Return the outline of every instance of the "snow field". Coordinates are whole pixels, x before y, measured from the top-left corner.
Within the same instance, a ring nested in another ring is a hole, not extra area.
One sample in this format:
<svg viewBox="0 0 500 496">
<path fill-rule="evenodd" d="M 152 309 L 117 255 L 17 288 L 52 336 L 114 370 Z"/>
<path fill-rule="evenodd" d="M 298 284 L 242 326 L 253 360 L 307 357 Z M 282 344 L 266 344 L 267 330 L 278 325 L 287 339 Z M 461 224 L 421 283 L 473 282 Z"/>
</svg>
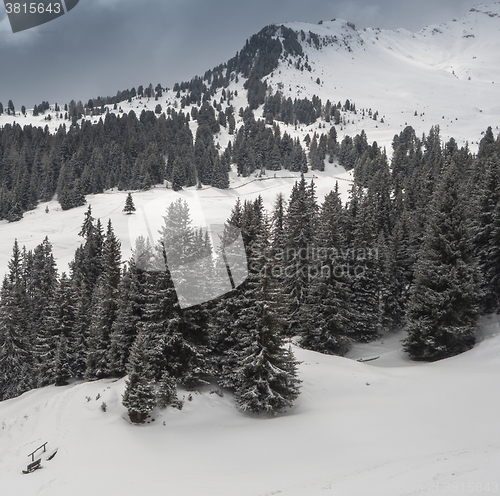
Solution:
<svg viewBox="0 0 500 496">
<path fill-rule="evenodd" d="M 399 336 L 391 336 L 382 344 L 378 343 L 382 361 L 387 354 L 391 357 L 389 366 L 324 355 L 296 348 L 294 352 L 300 361 L 299 372 L 302 382 L 302 392 L 294 408 L 280 416 L 265 418 L 237 413 L 231 394 L 210 394 L 217 386 L 209 386 L 198 392 L 178 391 L 184 402 L 183 410 L 153 411 L 155 421 L 139 426 L 130 424 L 120 398 L 124 388 L 124 380 L 106 380 L 31 391 L 18 398 L 0 403 L 0 485 L 5 496 L 24 494 L 85 496 L 95 492 L 113 495 L 145 494 L 149 495 L 260 496 L 275 494 L 290 496 L 336 494 L 349 495 L 400 496 L 415 494 L 468 494 L 473 484 L 475 493 L 499 491 L 500 429 L 498 421 L 500 402 L 498 395 L 500 343 L 499 317 L 483 320 L 485 339 L 472 350 L 459 356 L 432 364 L 410 363 L 393 357 L 400 351 Z M 42 461 L 43 469 L 26 476 L 20 472 L 28 462 L 27 453 L 49 440 L 48 451 L 60 447 L 53 461 Z M 103 400 L 107 405 L 107 412 L 100 410 Z"/>
</svg>

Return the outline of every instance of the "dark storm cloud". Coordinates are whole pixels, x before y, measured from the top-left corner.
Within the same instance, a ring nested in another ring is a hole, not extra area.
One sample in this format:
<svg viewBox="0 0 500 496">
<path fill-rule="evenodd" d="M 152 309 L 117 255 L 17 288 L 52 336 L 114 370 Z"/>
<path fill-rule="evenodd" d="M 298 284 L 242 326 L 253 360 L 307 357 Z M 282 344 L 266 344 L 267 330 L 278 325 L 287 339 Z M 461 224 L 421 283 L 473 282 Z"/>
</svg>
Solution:
<svg viewBox="0 0 500 496">
<path fill-rule="evenodd" d="M 372 2 L 365 0 L 308 0 L 261 0 L 244 2 L 204 0 L 82 0 L 72 11 L 58 19 L 42 26 L 20 33 L 12 33 L 3 7 L 0 3 L 0 100 L 4 105 L 11 98 L 19 109 L 22 104 L 30 108 L 44 100 L 62 103 L 75 99 L 87 100 L 91 97 L 115 94 L 117 90 L 150 83 L 171 86 L 177 81 L 186 80 L 226 60 L 242 47 L 246 39 L 266 25 L 279 22 L 300 21 L 316 22 L 333 18 L 342 18 L 355 22 L 358 27 L 404 28 L 415 31 L 429 24 L 443 22 L 465 14 L 476 2 L 472 0 L 421 0 L 417 1 L 383 0 Z"/>
</svg>

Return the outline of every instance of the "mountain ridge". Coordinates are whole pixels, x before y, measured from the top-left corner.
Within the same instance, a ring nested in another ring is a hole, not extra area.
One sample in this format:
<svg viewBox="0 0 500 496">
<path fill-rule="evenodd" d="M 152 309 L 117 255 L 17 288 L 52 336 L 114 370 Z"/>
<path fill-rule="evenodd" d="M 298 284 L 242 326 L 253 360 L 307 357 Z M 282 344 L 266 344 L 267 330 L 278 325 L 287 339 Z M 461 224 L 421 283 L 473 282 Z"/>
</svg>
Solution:
<svg viewBox="0 0 500 496">
<path fill-rule="evenodd" d="M 415 33 L 403 29 L 387 30 L 376 28 L 356 29 L 353 23 L 340 19 L 315 24 L 300 22 L 269 25 L 251 37 L 234 57 L 188 82 L 176 84 L 172 90 L 162 90 L 160 97 L 147 99 L 136 96 L 129 102 L 122 100 L 120 106 L 122 111 L 154 110 L 159 103 L 163 111 L 179 108 L 189 111 L 191 106 L 202 100 L 220 99 L 223 90 L 242 93 L 247 99 L 236 98 L 224 106 L 232 105 L 236 110 L 249 104 L 255 109 L 257 117 L 262 117 L 262 106 L 267 95 L 280 91 L 284 97 L 310 99 L 315 95 L 326 101 L 355 102 L 358 108 L 378 110 L 383 123 L 350 116 L 340 132 L 354 136 L 364 128 L 370 141 L 376 141 L 390 150 L 393 136 L 410 124 L 419 134 L 427 133 L 431 126 L 439 125 L 445 142 L 453 136 L 462 147 L 467 143 L 474 149 L 487 126 L 497 127 L 500 119 L 500 106 L 497 102 L 495 84 L 500 84 L 500 2 L 477 4 L 462 18 L 439 24 L 430 25 Z M 14 122 L 46 126 L 53 132 L 64 122 L 52 107 L 48 112 L 39 116 L 0 115 L 0 125 Z M 113 105 L 105 105 L 108 111 L 114 112 Z M 230 138 L 225 136 L 221 141 L 226 144 Z M 91 120 L 96 121 L 96 116 L 86 116 Z M 253 92 L 257 100 L 252 101 Z"/>
</svg>

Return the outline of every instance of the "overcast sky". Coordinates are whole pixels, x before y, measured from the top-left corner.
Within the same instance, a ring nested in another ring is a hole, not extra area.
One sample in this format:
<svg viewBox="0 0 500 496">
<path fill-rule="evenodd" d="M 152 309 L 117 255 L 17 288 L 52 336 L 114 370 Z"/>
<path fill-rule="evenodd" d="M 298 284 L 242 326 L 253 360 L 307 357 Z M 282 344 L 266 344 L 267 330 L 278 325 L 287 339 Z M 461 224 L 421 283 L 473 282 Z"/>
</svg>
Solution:
<svg viewBox="0 0 500 496">
<path fill-rule="evenodd" d="M 0 101 L 5 106 L 11 98 L 18 110 L 23 104 L 29 109 L 45 100 L 62 104 L 72 99 L 86 101 L 91 97 L 114 95 L 116 91 L 150 83 L 171 87 L 176 82 L 188 80 L 229 59 L 244 45 L 246 39 L 268 24 L 295 21 L 317 22 L 334 18 L 342 18 L 355 23 L 357 28 L 374 27 L 393 29 L 402 27 L 416 32 L 427 25 L 439 23 L 463 16 L 478 0 L 246 0 L 81 0 L 74 9 L 56 20 L 24 32 L 12 34 L 4 6 L 0 2 Z"/>
</svg>

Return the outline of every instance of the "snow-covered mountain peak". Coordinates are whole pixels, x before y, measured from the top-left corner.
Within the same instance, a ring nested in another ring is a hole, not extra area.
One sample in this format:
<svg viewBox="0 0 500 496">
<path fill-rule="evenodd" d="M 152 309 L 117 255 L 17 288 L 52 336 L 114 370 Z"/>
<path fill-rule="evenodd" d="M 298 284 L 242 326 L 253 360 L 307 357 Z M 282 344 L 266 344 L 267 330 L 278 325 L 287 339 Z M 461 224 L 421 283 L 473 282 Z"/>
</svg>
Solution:
<svg viewBox="0 0 500 496">
<path fill-rule="evenodd" d="M 473 7 L 471 9 L 469 13 L 487 14 L 490 17 L 500 17 L 500 2 L 491 2 L 489 3 L 483 3 L 477 4 Z"/>
<path fill-rule="evenodd" d="M 376 141 L 390 151 L 393 136 L 411 125 L 419 134 L 427 133 L 432 126 L 439 125 L 444 142 L 453 136 L 461 146 L 468 142 L 473 151 L 487 126 L 500 126 L 500 105 L 497 98 L 500 79 L 500 2 L 478 4 L 462 17 L 440 24 L 430 25 L 415 33 L 402 29 L 358 28 L 348 20 L 334 19 L 317 23 L 297 22 L 269 25 L 251 38 L 235 58 L 207 73 L 206 86 L 213 86 L 215 72 L 219 81 L 227 78 L 229 91 L 233 93 L 232 105 L 234 109 L 246 106 L 250 101 L 247 97 L 248 78 L 266 83 L 262 94 L 274 94 L 279 91 L 285 98 L 298 99 L 318 97 L 324 102 L 354 102 L 357 109 L 365 109 L 367 115 L 378 112 L 379 120 L 370 120 L 365 114 L 346 116 L 338 130 L 340 140 L 344 134 L 354 135 L 364 129 L 370 141 Z M 135 97 L 129 102 L 121 101 L 117 112 L 134 110 L 138 115 L 142 110 L 154 110 L 159 104 L 163 110 L 183 108 L 188 113 L 192 109 L 183 103 L 184 91 L 180 95 L 176 90 L 165 90 L 160 100 Z M 21 124 L 48 125 L 52 132 L 65 122 L 61 113 L 50 111 L 36 117 L 28 110 L 26 115 L 0 115 L 0 126 L 15 121 Z M 298 137 L 312 130 L 304 128 L 287 130 Z M 262 100 L 255 116 L 262 117 Z M 217 99 L 221 98 L 221 85 L 217 90 Z M 94 122 L 99 122 L 95 116 L 86 116 Z M 224 137 L 221 145 L 227 145 L 228 137 Z M 111 105 L 106 111 L 115 112 Z"/>
<path fill-rule="evenodd" d="M 355 25 L 342 19 L 315 23 L 290 23 L 283 25 L 296 34 L 302 53 L 291 54 L 285 47 L 277 69 L 264 79 L 271 91 L 281 91 L 286 98 L 310 98 L 317 94 L 323 101 L 342 102 L 348 99 L 360 108 L 377 110 L 384 122 L 370 122 L 357 117 L 343 128 L 349 135 L 365 129 L 370 139 L 389 146 L 393 136 L 407 125 L 414 127 L 418 133 L 427 133 L 432 125 L 440 125 L 443 141 L 453 137 L 463 146 L 467 142 L 474 148 L 482 133 L 488 126 L 499 126 L 500 106 L 496 103 L 500 78 L 500 2 L 477 5 L 460 19 L 429 26 L 416 33 L 403 29 L 390 30 L 375 28 L 356 29 Z M 275 34 L 283 42 L 281 30 Z"/>
</svg>

